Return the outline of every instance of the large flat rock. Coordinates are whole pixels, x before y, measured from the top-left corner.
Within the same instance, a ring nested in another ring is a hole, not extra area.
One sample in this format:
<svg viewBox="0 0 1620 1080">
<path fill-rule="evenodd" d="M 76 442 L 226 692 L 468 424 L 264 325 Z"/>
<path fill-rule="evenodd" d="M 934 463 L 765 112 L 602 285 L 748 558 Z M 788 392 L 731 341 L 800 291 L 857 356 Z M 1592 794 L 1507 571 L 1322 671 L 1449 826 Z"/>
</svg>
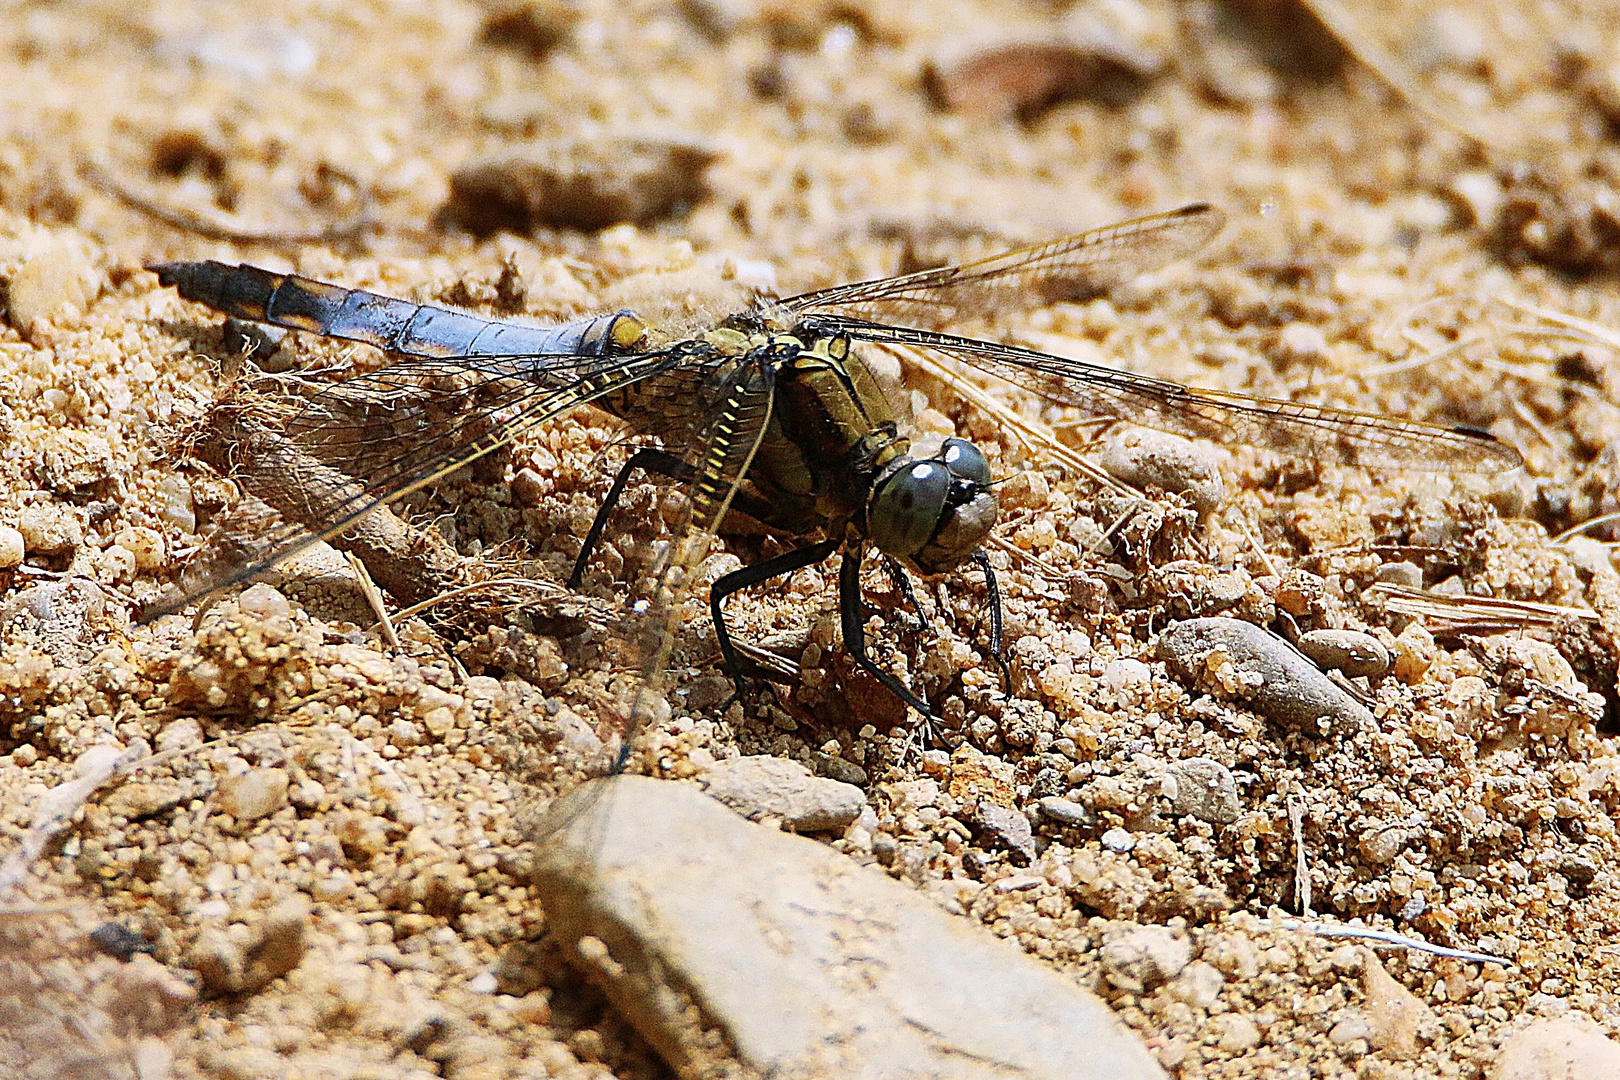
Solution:
<svg viewBox="0 0 1620 1080">
<path fill-rule="evenodd" d="M 1163 1080 L 1165 1075 L 1143 1044 L 1097 998 L 975 925 L 948 914 L 913 890 L 818 843 L 749 823 L 691 786 L 625 775 L 582 787 L 557 805 L 536 859 L 535 885 L 551 927 L 655 1048 L 684 1076 L 736 1072 L 727 1057 L 772 1078 L 1033 1078 Z"/>
</svg>

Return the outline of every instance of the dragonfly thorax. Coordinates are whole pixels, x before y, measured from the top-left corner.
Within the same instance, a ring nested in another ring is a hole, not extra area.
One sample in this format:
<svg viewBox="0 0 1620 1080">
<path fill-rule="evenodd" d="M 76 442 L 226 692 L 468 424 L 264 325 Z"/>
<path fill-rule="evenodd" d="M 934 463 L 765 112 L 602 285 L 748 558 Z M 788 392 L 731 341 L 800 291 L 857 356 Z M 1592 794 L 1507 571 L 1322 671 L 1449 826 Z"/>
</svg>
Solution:
<svg viewBox="0 0 1620 1080">
<path fill-rule="evenodd" d="M 874 481 L 866 510 L 866 534 L 886 554 L 909 559 L 927 573 L 944 572 L 966 560 L 981 544 L 995 524 L 999 509 L 987 460 L 977 447 L 964 439 L 947 439 L 936 456 L 918 460 L 904 454 L 891 463 Z"/>
</svg>

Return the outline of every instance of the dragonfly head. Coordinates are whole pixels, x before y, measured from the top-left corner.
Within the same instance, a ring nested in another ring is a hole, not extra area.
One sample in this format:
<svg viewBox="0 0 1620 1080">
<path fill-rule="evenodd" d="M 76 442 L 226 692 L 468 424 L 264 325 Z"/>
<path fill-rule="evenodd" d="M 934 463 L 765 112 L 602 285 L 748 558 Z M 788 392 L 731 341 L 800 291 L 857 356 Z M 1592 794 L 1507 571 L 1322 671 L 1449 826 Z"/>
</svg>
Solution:
<svg viewBox="0 0 1620 1080">
<path fill-rule="evenodd" d="M 911 559 L 923 572 L 934 573 L 951 569 L 976 551 L 995 523 L 998 511 L 989 465 L 982 452 L 969 441 L 954 438 L 944 441 L 937 455 L 919 460 L 904 456 L 878 477 L 867 505 L 867 535 L 886 554 Z"/>
</svg>

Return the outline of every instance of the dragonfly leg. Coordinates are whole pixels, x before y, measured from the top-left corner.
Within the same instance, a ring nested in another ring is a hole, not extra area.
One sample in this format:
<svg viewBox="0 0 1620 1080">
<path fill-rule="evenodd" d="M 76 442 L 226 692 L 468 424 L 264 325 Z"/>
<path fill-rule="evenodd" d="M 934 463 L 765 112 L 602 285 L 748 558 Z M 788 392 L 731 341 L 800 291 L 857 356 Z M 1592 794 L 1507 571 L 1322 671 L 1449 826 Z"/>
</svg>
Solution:
<svg viewBox="0 0 1620 1080">
<path fill-rule="evenodd" d="M 1004 654 L 1003 631 L 1003 606 L 998 582 L 988 556 L 982 548 L 974 551 L 970 560 L 984 573 L 987 592 L 987 605 L 991 617 L 990 646 L 991 656 L 1001 673 L 1004 691 L 1010 693 L 1010 672 Z"/>
<path fill-rule="evenodd" d="M 628 484 L 631 474 L 638 469 L 655 472 L 679 481 L 689 481 L 696 473 L 691 465 L 658 448 L 641 448 L 626 461 L 615 479 L 588 532 L 567 583 L 570 589 L 579 590 L 586 567 L 600 539 L 610 517 Z"/>
<path fill-rule="evenodd" d="M 766 561 L 742 568 L 719 578 L 711 588 L 710 607 L 716 635 L 727 673 L 734 683 L 735 694 L 721 709 L 726 709 L 746 691 L 745 683 L 737 653 L 724 619 L 723 604 L 726 598 L 739 591 L 775 577 L 781 576 L 825 560 L 837 547 L 839 542 L 836 538 L 786 552 Z"/>
<path fill-rule="evenodd" d="M 840 617 L 845 646 L 857 664 L 903 701 L 927 718 L 933 718 L 933 712 L 925 700 L 890 673 L 884 670 L 871 659 L 866 652 L 864 630 L 864 607 L 859 581 L 862 547 L 858 542 L 846 547 L 840 572 Z"/>
<path fill-rule="evenodd" d="M 927 616 L 919 602 L 911 580 L 903 565 L 896 559 L 890 556 L 885 556 L 884 563 L 895 588 L 916 613 L 923 633 L 932 635 L 932 628 Z"/>
</svg>

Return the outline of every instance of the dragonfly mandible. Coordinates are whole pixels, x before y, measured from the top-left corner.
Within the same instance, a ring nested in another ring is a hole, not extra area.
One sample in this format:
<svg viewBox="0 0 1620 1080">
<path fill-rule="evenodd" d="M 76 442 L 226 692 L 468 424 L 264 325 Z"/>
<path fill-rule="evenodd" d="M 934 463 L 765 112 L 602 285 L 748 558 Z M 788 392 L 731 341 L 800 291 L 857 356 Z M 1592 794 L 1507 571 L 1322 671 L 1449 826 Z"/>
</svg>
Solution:
<svg viewBox="0 0 1620 1080">
<path fill-rule="evenodd" d="M 645 717 L 669 656 L 675 620 L 698 563 L 730 510 L 740 510 L 786 536 L 817 539 L 717 579 L 709 602 L 722 657 L 734 679 L 741 668 L 721 605 L 734 592 L 840 554 L 840 611 L 846 650 L 859 666 L 925 716 L 929 703 L 866 653 L 859 570 L 868 544 L 903 565 L 932 575 L 974 559 L 995 582 L 980 546 L 996 523 L 998 508 L 988 459 L 972 442 L 952 437 L 931 455 L 918 457 L 857 346 L 868 343 L 932 350 L 966 362 L 1066 406 L 1186 436 L 1245 444 L 1321 461 L 1385 468 L 1479 472 L 1515 468 L 1519 454 L 1483 432 L 1203 389 L 1012 345 L 952 334 L 946 328 L 969 318 L 1093 296 L 1203 247 L 1224 225 L 1220 210 L 1196 204 L 972 262 L 822 289 L 783 299 L 767 297 L 699 334 L 670 336 L 626 311 L 543 327 L 400 300 L 246 266 L 203 261 L 152 266 L 163 284 L 226 315 L 369 344 L 402 358 L 388 367 L 326 387 L 306 400 L 284 427 L 288 439 L 339 470 L 344 486 L 298 533 L 230 572 L 148 609 L 149 618 L 254 575 L 319 541 L 337 538 L 369 514 L 472 463 L 567 410 L 593 403 L 654 441 L 627 460 L 586 537 L 570 580 L 576 587 L 614 505 L 637 468 L 682 482 L 688 493 L 648 613 L 642 682 L 627 725 Z M 477 414 L 440 408 L 436 383 L 448 379 L 481 392 Z"/>
</svg>

